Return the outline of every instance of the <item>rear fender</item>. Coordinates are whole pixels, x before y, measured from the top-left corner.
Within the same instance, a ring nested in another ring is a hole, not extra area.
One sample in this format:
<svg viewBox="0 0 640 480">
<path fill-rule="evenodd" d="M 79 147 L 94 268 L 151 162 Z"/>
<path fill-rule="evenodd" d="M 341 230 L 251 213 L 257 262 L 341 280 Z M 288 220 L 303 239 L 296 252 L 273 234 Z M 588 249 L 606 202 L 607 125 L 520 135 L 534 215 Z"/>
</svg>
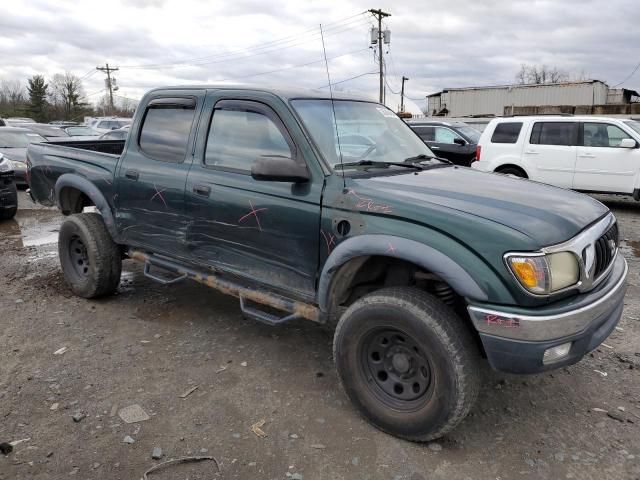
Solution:
<svg viewBox="0 0 640 480">
<path fill-rule="evenodd" d="M 57 180 L 55 186 L 55 198 L 58 206 L 62 211 L 61 198 L 61 193 L 64 188 L 73 188 L 81 192 L 87 196 L 102 215 L 104 223 L 115 242 L 118 237 L 114 217 L 110 206 L 102 192 L 90 181 L 85 178 L 75 174 L 71 174 L 67 173 L 60 176 Z"/>
</svg>

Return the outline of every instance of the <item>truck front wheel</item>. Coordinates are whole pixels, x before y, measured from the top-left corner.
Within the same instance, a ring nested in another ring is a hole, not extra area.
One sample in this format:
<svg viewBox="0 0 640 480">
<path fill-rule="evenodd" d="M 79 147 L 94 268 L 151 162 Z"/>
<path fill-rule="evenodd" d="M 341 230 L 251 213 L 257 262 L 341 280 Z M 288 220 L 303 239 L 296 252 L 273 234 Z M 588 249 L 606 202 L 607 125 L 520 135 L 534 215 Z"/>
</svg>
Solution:
<svg viewBox="0 0 640 480">
<path fill-rule="evenodd" d="M 360 299 L 350 306 L 339 322 L 334 336 L 334 359 L 339 377 L 348 396 L 363 416 L 375 426 L 390 434 L 413 441 L 429 441 L 446 434 L 464 419 L 476 400 L 480 385 L 479 354 L 467 327 L 458 316 L 439 300 L 423 291 L 411 288 L 391 288 L 374 292 Z"/>
<path fill-rule="evenodd" d="M 94 213 L 80 213 L 68 217 L 61 226 L 59 233 L 58 247 L 61 266 L 66 281 L 74 294 L 84 298 L 95 298 L 112 294 L 117 290 L 120 280 L 122 261 L 118 246 L 113 241 L 100 214 Z"/>
</svg>

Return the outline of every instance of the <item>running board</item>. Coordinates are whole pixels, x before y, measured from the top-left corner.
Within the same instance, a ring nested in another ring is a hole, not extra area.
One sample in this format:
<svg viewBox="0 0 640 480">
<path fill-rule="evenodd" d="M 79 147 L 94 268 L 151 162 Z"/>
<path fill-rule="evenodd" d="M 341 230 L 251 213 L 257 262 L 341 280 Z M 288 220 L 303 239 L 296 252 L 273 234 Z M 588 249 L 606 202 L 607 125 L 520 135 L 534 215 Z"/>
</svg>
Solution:
<svg viewBox="0 0 640 480">
<path fill-rule="evenodd" d="M 173 284 L 186 279 L 190 279 L 208 286 L 226 294 L 234 296 L 240 300 L 240 307 L 244 314 L 261 322 L 271 325 L 276 325 L 297 319 L 305 319 L 321 323 L 319 309 L 314 305 L 294 300 L 269 292 L 247 287 L 223 278 L 216 273 L 198 271 L 164 257 L 135 250 L 129 250 L 127 254 L 129 258 L 144 264 L 144 274 L 154 280 L 164 284 Z M 281 317 L 246 305 L 247 300 L 260 305 L 264 305 L 289 314 Z M 156 267 L 176 275 L 173 279 L 166 279 L 150 273 L 150 267 Z"/>
</svg>

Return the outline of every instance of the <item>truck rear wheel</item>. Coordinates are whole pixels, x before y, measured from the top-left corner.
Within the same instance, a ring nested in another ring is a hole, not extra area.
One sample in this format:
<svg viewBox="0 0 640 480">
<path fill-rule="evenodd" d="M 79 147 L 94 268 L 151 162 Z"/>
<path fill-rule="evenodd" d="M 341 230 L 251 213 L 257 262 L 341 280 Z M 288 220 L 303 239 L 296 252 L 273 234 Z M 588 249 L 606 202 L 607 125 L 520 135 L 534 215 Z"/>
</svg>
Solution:
<svg viewBox="0 0 640 480">
<path fill-rule="evenodd" d="M 80 213 L 68 217 L 60 227 L 58 246 L 60 262 L 65 279 L 74 294 L 84 298 L 94 298 L 109 295 L 115 293 L 120 281 L 122 262 L 119 248 L 113 241 L 100 214 L 95 213 Z"/>
<path fill-rule="evenodd" d="M 363 416 L 376 427 L 390 434 L 413 441 L 429 441 L 446 434 L 464 419 L 476 400 L 480 385 L 479 354 L 467 327 L 455 313 L 433 296 L 414 288 L 390 288 L 371 293 L 352 304 L 339 321 L 334 338 L 334 359 L 339 377 L 348 396 Z"/>
</svg>

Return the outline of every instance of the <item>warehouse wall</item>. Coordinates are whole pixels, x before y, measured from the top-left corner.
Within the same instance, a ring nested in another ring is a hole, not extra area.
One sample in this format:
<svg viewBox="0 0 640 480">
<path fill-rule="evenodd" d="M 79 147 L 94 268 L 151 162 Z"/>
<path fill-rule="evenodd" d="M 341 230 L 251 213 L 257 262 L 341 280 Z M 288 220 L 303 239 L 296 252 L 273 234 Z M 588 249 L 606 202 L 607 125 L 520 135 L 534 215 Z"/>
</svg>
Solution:
<svg viewBox="0 0 640 480">
<path fill-rule="evenodd" d="M 608 89 L 605 83 L 598 82 L 582 83 L 502 87 L 450 90 L 442 92 L 441 101 L 442 108 L 446 107 L 449 111 L 448 116 L 490 115 L 503 115 L 506 111 L 505 107 L 513 106 L 518 107 L 537 105 L 591 105 L 606 104 Z"/>
</svg>

